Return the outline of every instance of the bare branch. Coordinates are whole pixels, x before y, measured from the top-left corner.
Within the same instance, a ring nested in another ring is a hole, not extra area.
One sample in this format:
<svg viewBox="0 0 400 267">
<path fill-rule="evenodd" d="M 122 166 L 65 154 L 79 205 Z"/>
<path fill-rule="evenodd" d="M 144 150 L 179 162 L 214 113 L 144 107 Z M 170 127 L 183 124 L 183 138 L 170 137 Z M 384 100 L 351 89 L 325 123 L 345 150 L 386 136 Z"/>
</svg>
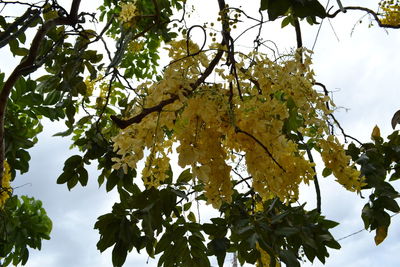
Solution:
<svg viewBox="0 0 400 267">
<path fill-rule="evenodd" d="M 394 25 L 386 24 L 382 23 L 377 13 L 370 9 L 364 7 L 354 6 L 349 6 L 347 7 L 343 7 L 343 8 L 338 10 L 331 14 L 327 14 L 328 19 L 329 18 L 333 18 L 344 10 L 346 11 L 349 10 L 357 10 L 366 12 L 371 15 L 372 15 L 374 19 L 380 27 L 385 28 L 389 28 L 398 29 L 400 28 L 400 24 L 398 25 Z"/>
</svg>

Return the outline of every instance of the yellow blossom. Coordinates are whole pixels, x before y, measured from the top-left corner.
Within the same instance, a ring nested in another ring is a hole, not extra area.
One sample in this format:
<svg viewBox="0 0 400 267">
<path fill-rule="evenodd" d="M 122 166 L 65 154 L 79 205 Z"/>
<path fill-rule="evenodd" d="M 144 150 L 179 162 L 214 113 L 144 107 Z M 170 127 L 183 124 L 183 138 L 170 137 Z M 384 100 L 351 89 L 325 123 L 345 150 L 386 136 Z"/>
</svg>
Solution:
<svg viewBox="0 0 400 267">
<path fill-rule="evenodd" d="M 11 177 L 10 168 L 7 162 L 8 161 L 4 161 L 4 170 L 2 179 L 2 183 L 0 189 L 0 207 L 1 209 L 4 205 L 7 199 L 11 196 L 12 192 L 12 187 L 11 189 L 10 183 Z"/>
<path fill-rule="evenodd" d="M 182 168 L 191 167 L 195 178 L 204 185 L 204 193 L 208 203 L 217 209 L 224 202 L 230 202 L 233 194 L 230 161 L 234 152 L 245 154 L 246 172 L 252 176 L 252 187 L 264 199 L 278 197 L 285 203 L 296 201 L 299 196 L 299 184 L 311 181 L 314 177 L 313 164 L 307 158 L 304 151 L 291 136 L 301 134 L 304 138 L 313 139 L 318 143 L 326 166 L 332 170 L 338 181 L 349 190 L 358 191 L 364 185 L 359 172 L 352 166 L 340 143 L 332 137 L 325 138 L 329 133 L 328 116 L 331 112 L 326 104 L 332 105 L 330 98 L 314 89 L 314 74 L 310 67 L 311 61 L 310 56 L 305 53 L 303 64 L 296 56 L 281 62 L 270 61 L 264 54 L 254 53 L 254 60 L 248 70 L 236 73 L 241 82 L 242 97 L 238 94 L 238 90 L 229 91 L 229 81 L 234 77 L 222 66 L 215 72 L 225 81 L 213 84 L 202 83 L 193 91 L 192 86 L 209 63 L 206 53 L 200 53 L 187 58 L 188 48 L 190 53 L 195 53 L 200 49 L 196 44 L 183 40 L 171 42 L 167 49 L 173 61 L 165 70 L 163 79 L 154 83 L 144 83 L 137 88 L 142 96 L 131 110 L 130 116 L 136 116 L 145 108 L 151 108 L 174 96 L 176 100 L 159 111 L 148 114 L 141 121 L 124 129 L 113 139 L 115 152 L 120 156 L 113 159 L 115 163 L 113 168 L 136 168 L 138 163 L 144 156 L 144 150 L 150 151 L 141 174 L 146 187 L 157 187 L 166 179 L 169 168 L 169 155 L 175 146 L 178 156 L 178 163 Z M 245 66 L 247 57 L 238 54 L 237 64 Z"/>
<path fill-rule="evenodd" d="M 382 17 L 380 20 L 382 24 L 394 26 L 399 26 L 400 24 L 400 4 L 399 0 L 394 1 L 392 0 L 384 0 L 379 3 L 380 7 L 380 8 L 383 12 Z"/>
<path fill-rule="evenodd" d="M 380 135 L 380 130 L 378 126 L 376 125 L 373 129 L 372 133 L 371 134 L 371 138 L 374 139 L 378 138 L 382 135 Z"/>
<path fill-rule="evenodd" d="M 136 1 L 132 1 L 134 2 L 122 3 L 121 6 L 121 11 L 119 15 L 119 18 L 122 22 L 127 23 L 132 22 L 132 19 L 136 17 L 138 13 L 137 7 L 136 5 Z"/>
</svg>

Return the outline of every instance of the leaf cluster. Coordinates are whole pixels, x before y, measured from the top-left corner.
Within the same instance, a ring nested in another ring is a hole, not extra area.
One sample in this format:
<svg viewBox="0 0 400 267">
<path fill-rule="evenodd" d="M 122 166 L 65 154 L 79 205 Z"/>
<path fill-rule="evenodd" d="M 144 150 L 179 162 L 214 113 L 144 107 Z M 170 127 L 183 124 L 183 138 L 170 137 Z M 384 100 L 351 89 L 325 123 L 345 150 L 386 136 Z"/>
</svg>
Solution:
<svg viewBox="0 0 400 267">
<path fill-rule="evenodd" d="M 364 144 L 359 148 L 354 144 L 350 144 L 347 150 L 348 155 L 350 155 L 355 162 L 361 166 L 361 172 L 365 179 L 366 185 L 363 189 L 373 189 L 368 201 L 363 208 L 361 216 L 364 222 L 365 229 L 370 230 L 376 230 L 377 234 L 375 240 L 377 245 L 385 239 L 387 231 L 391 221 L 390 211 L 396 213 L 400 212 L 400 208 L 396 200 L 400 195 L 389 182 L 400 179 L 400 136 L 398 131 L 395 131 L 388 136 L 387 142 L 381 136 L 372 136 L 373 142 Z"/>
<path fill-rule="evenodd" d="M 52 223 L 42 206 L 42 202 L 25 196 L 21 196 L 20 200 L 17 196 L 13 196 L 7 200 L 5 206 L 0 212 L 0 257 L 4 260 L 3 265 L 6 266 L 12 263 L 15 266 L 19 264 L 25 265 L 28 259 L 29 255 L 28 247 L 41 250 L 42 239 L 50 239 L 50 233 L 52 229 Z"/>
<path fill-rule="evenodd" d="M 316 17 L 322 18 L 326 18 L 326 13 L 325 9 L 318 0 L 261 0 L 260 10 L 267 10 L 268 15 L 270 20 L 273 21 L 282 16 L 286 16 L 288 17 L 287 21 L 283 22 L 282 26 L 286 26 L 290 21 L 291 16 L 302 19 L 306 18 L 311 24 L 316 23 Z"/>
<path fill-rule="evenodd" d="M 192 203 L 189 199 L 190 195 L 197 193 L 196 201 L 206 200 L 201 194 L 203 185 L 199 184 L 193 187 L 187 187 L 192 177 L 190 171 L 186 170 L 179 175 L 176 181 L 171 177 L 166 187 L 162 189 L 151 188 L 141 191 L 135 184 L 128 188 L 121 185 L 117 186 L 121 197 L 121 202 L 114 205 L 112 212 L 99 217 L 95 227 L 100 233 L 100 240 L 97 245 L 99 250 L 103 251 L 113 246 L 113 266 L 121 266 L 125 261 L 128 252 L 135 248 L 139 254 L 144 248 L 150 257 L 160 254 L 158 266 L 211 266 L 208 257 L 215 256 L 219 266 L 223 266 L 227 253 L 237 253 L 240 263 L 260 263 L 261 249 L 271 256 L 271 266 L 275 266 L 279 260 L 289 266 L 299 266 L 304 255 L 312 262 L 316 257 L 323 263 L 328 256 L 327 247 L 339 250 L 340 246 L 329 233 L 329 229 L 335 227 L 338 223 L 326 219 L 315 210 L 306 212 L 304 205 L 294 206 L 282 203 L 277 198 L 262 202 L 252 190 L 245 193 L 235 192 L 233 201 L 222 205 L 219 211 L 221 215 L 205 223 L 199 223 L 191 209 Z M 263 207 L 257 211 L 254 209 L 257 203 Z"/>
</svg>

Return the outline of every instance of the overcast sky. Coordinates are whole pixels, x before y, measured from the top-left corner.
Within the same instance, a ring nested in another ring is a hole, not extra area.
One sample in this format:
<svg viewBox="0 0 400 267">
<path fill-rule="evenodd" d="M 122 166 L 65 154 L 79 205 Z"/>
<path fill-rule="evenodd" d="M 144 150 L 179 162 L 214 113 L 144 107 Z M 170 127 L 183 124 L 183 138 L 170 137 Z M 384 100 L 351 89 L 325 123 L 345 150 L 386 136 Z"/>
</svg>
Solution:
<svg viewBox="0 0 400 267">
<path fill-rule="evenodd" d="M 375 123 L 380 127 L 382 136 L 387 136 L 392 130 L 390 124 L 391 117 L 400 107 L 400 73 L 399 62 L 400 32 L 395 30 L 386 31 L 375 26 L 368 28 L 368 16 L 352 30 L 358 19 L 365 15 L 361 12 L 349 12 L 338 16 L 330 22 L 324 20 L 314 51 L 314 67 L 318 81 L 323 83 L 334 92 L 333 97 L 337 105 L 344 108 L 337 110 L 336 115 L 347 133 L 367 142 Z M 93 226 L 98 216 L 110 211 L 113 203 L 119 199 L 115 192 L 106 193 L 104 188 L 98 189 L 96 167 L 92 165 L 88 187 L 83 188 L 78 186 L 69 192 L 65 185 L 56 185 L 56 179 L 61 172 L 65 159 L 76 152 L 68 150 L 70 140 L 51 136 L 64 128 L 61 123 L 46 124 L 45 131 L 39 136 L 39 142 L 31 151 L 32 157 L 29 174 L 18 176 L 12 186 L 23 186 L 14 190 L 17 195 L 26 194 L 42 200 L 47 211 L 53 222 L 52 240 L 44 242 L 41 252 L 32 251 L 27 266 L 32 267 L 54 266 L 63 267 L 97 266 L 102 267 L 112 266 L 110 251 L 100 254 L 95 247 L 99 237 Z M 363 267 L 398 266 L 399 262 L 397 254 L 400 249 L 400 216 L 394 216 L 388 238 L 377 248 L 374 243 L 374 234 L 365 231 L 340 241 L 342 249 L 338 251 L 330 251 L 332 255 L 325 266 L 346 266 Z M 363 225 L 360 215 L 365 200 L 361 200 L 355 194 L 346 192 L 339 184 L 331 182 L 334 178 L 321 179 L 323 213 L 327 218 L 341 223 L 333 232 L 337 239 L 362 229 Z M 129 255 L 125 266 L 157 266 L 156 261 L 150 259 L 146 265 L 147 257 L 144 252 L 140 256 L 134 252 Z M 284 32 L 270 31 L 266 39 L 294 44 L 293 29 L 288 27 Z M 317 26 L 311 28 L 303 25 L 304 45 L 311 48 L 316 36 Z M 315 207 L 313 188 L 304 188 L 303 198 L 311 209 Z M 375 10 L 378 1 L 344 1 L 344 5 L 366 5 Z M 211 7 L 217 6 L 215 0 L 202 1 L 203 8 L 209 8 L 205 3 L 209 3 Z M 259 6 L 259 0 L 255 0 L 253 6 Z M 318 261 L 312 266 L 322 266 Z M 86 6 L 89 1 L 83 1 Z"/>
</svg>

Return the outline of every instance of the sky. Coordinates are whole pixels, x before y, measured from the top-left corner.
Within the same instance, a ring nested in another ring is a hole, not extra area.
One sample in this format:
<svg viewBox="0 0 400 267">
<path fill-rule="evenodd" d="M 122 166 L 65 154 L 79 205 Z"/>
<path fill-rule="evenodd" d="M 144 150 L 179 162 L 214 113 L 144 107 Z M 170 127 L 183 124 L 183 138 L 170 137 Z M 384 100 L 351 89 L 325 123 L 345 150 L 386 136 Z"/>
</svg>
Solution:
<svg viewBox="0 0 400 267">
<path fill-rule="evenodd" d="M 361 12 L 349 12 L 339 15 L 334 19 L 324 21 L 315 47 L 313 59 L 317 80 L 325 84 L 329 90 L 333 92 L 333 99 L 339 108 L 335 114 L 346 132 L 364 141 L 368 141 L 374 125 L 379 125 L 383 137 L 392 132 L 390 121 L 394 113 L 400 109 L 400 73 L 399 62 L 400 32 L 395 30 L 383 30 L 376 26 L 368 27 L 369 18 L 365 16 L 361 24 L 357 22 L 365 14 Z M 99 237 L 93 226 L 98 216 L 110 211 L 114 202 L 119 201 L 116 192 L 106 193 L 104 187 L 98 188 L 96 166 L 89 166 L 90 177 L 88 185 L 84 188 L 77 186 L 70 192 L 65 185 L 57 185 L 56 180 L 62 169 L 64 160 L 77 152 L 68 149 L 71 142 L 67 138 L 51 137 L 55 133 L 64 129 L 62 123 L 45 123 L 45 131 L 39 137 L 39 142 L 31 151 L 30 171 L 26 174 L 17 176 L 13 184 L 16 194 L 21 195 L 25 194 L 42 200 L 45 208 L 53 221 L 53 229 L 50 241 L 44 241 L 41 252 L 30 250 L 30 257 L 26 266 L 31 267 L 55 266 L 60 267 L 112 266 L 110 250 L 100 254 L 95 247 Z M 379 246 L 374 245 L 374 234 L 364 231 L 340 241 L 342 249 L 338 251 L 329 250 L 331 256 L 325 265 L 329 267 L 340 266 L 365 267 L 398 266 L 400 261 L 397 256 L 400 246 L 400 216 L 394 216 L 392 220 L 388 238 Z M 354 194 L 346 192 L 341 186 L 334 182 L 332 177 L 320 178 L 322 197 L 322 212 L 329 219 L 342 223 L 332 231 L 336 238 L 341 238 L 364 228 L 360 214 L 365 201 Z M 294 45 L 293 29 L 289 27 L 282 31 L 276 26 L 266 26 L 266 38 L 281 43 Z M 128 257 L 125 266 L 157 266 L 156 260 L 149 259 L 144 252 L 140 255 L 133 251 Z M 311 48 L 317 35 L 318 26 L 309 27 L 303 22 L 304 46 Z M 303 187 L 302 199 L 308 202 L 307 207 L 311 209 L 315 207 L 315 197 L 313 188 Z M 365 5 L 375 10 L 378 1 L 343 1 L 343 5 Z M 216 0 L 204 0 L 199 15 L 208 8 L 215 8 Z M 11 61 L 1 53 L 0 67 L 4 69 L 4 60 Z M 324 266 L 317 261 L 312 264 L 306 263 L 301 266 Z M 86 8 L 94 8 L 86 1 L 82 1 Z M 249 2 L 255 7 L 259 5 L 259 1 Z M 395 183 L 396 189 L 400 189 L 399 183 Z M 331 5 L 336 5 L 336 1 L 331 1 Z M 226 266 L 232 266 L 227 260 Z"/>
</svg>

